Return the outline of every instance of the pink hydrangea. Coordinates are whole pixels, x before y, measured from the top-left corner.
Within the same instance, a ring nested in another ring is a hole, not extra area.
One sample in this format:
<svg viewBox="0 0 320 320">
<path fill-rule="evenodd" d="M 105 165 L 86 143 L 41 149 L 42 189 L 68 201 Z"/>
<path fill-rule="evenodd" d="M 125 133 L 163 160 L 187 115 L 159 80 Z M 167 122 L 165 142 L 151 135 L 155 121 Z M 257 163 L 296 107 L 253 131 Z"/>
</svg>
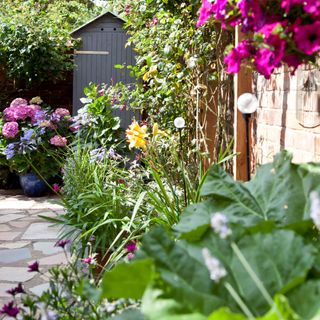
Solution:
<svg viewBox="0 0 320 320">
<path fill-rule="evenodd" d="M 19 131 L 19 126 L 17 122 L 8 122 L 4 124 L 2 131 L 3 136 L 6 138 L 15 138 Z"/>
<path fill-rule="evenodd" d="M 50 139 L 50 143 L 55 146 L 60 147 L 64 147 L 66 146 L 68 141 L 67 140 L 66 138 L 59 135 L 56 135 Z"/>
<path fill-rule="evenodd" d="M 68 110 L 64 108 L 57 108 L 54 112 L 54 113 L 62 118 L 66 116 L 70 116 L 70 114 L 69 110 Z"/>
<path fill-rule="evenodd" d="M 25 120 L 28 116 L 29 118 L 29 106 L 27 105 L 19 105 L 15 107 L 14 108 L 14 116 L 16 121 L 19 120 Z"/>
<path fill-rule="evenodd" d="M 10 107 L 14 108 L 20 105 L 26 105 L 28 104 L 27 100 L 26 100 L 22 98 L 17 98 L 15 99 L 11 102 Z"/>
<path fill-rule="evenodd" d="M 312 24 L 303 25 L 299 25 L 294 28 L 295 35 L 294 36 L 294 40 L 298 49 L 299 49 L 308 55 L 311 55 L 316 52 L 320 50 L 320 21 L 317 21 Z"/>
<path fill-rule="evenodd" d="M 41 107 L 40 106 L 35 104 L 32 104 L 28 106 L 28 116 L 31 118 L 32 122 L 35 120 L 34 118 L 38 110 L 39 112 L 41 109 Z"/>
<path fill-rule="evenodd" d="M 3 113 L 4 115 L 4 119 L 7 121 L 16 121 L 14 110 L 14 108 L 8 107 L 9 108 L 4 109 Z"/>
</svg>

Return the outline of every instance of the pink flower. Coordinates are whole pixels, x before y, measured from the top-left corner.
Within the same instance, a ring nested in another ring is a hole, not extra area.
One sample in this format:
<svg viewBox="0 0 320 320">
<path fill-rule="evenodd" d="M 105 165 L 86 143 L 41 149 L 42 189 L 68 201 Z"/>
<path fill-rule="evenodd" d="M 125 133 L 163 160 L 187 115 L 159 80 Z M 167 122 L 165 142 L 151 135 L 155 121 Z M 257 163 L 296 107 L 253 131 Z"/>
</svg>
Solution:
<svg viewBox="0 0 320 320">
<path fill-rule="evenodd" d="M 7 121 L 16 121 L 15 115 L 14 112 L 14 108 L 9 107 L 5 109 L 4 109 L 3 113 L 4 115 L 4 119 Z"/>
<path fill-rule="evenodd" d="M 30 117 L 33 122 L 34 120 L 34 118 L 37 112 L 41 110 L 41 107 L 38 105 L 32 104 L 28 106 L 28 116 Z"/>
<path fill-rule="evenodd" d="M 83 258 L 83 262 L 89 265 L 92 265 L 96 264 L 96 260 L 95 258 L 97 254 L 96 253 L 92 255 L 91 255 L 84 259 Z"/>
<path fill-rule="evenodd" d="M 136 241 L 131 241 L 127 244 L 126 248 L 128 252 L 132 252 L 136 251 L 137 247 L 137 245 Z"/>
<path fill-rule="evenodd" d="M 54 192 L 57 193 L 60 191 L 60 188 L 58 184 L 54 184 L 53 187 Z"/>
<path fill-rule="evenodd" d="M 288 12 L 289 14 L 290 9 L 295 5 L 301 5 L 306 1 L 304 0 L 282 0 L 281 4 L 281 8 L 283 8 L 287 14 Z M 311 0 L 313 1 L 315 0 Z"/>
<path fill-rule="evenodd" d="M 59 135 L 56 135 L 50 139 L 50 143 L 55 146 L 60 147 L 65 147 L 67 144 L 67 140 L 66 138 Z"/>
<path fill-rule="evenodd" d="M 26 100 L 22 98 L 17 98 L 15 99 L 11 102 L 10 107 L 14 108 L 20 105 L 28 105 L 28 104 L 27 100 Z"/>
<path fill-rule="evenodd" d="M 307 0 L 304 6 L 304 8 L 305 12 L 309 13 L 314 17 L 319 17 L 320 15 L 320 0 Z"/>
<path fill-rule="evenodd" d="M 263 48 L 258 50 L 255 56 L 254 61 L 255 66 L 257 71 L 263 75 L 264 75 L 266 79 L 269 79 L 271 74 L 274 70 L 275 68 L 279 66 L 281 58 L 276 56 L 275 51 L 274 51 L 267 48 Z"/>
<path fill-rule="evenodd" d="M 304 62 L 303 61 L 301 58 L 294 54 L 288 54 L 283 57 L 282 61 L 286 63 L 289 67 L 293 67 L 293 69 L 291 73 L 293 75 L 298 67 L 300 65 Z"/>
<path fill-rule="evenodd" d="M 265 15 L 261 7 L 261 1 L 253 0 L 240 0 L 238 4 L 238 6 L 241 12 L 242 16 L 242 32 L 246 32 L 259 29 L 261 26 L 265 21 Z"/>
<path fill-rule="evenodd" d="M 131 261 L 135 256 L 135 254 L 133 253 L 128 253 L 127 257 L 128 261 Z"/>
<path fill-rule="evenodd" d="M 202 26 L 214 12 L 214 4 L 207 0 L 202 0 L 202 5 L 200 9 L 200 13 L 199 18 L 196 25 L 198 26 L 196 27 Z"/>
<path fill-rule="evenodd" d="M 5 123 L 2 129 L 2 133 L 5 138 L 14 138 L 17 134 L 19 131 L 19 126 L 17 122 L 9 122 Z"/>
<path fill-rule="evenodd" d="M 15 107 L 14 108 L 14 116 L 16 120 L 25 120 L 29 115 L 30 110 L 28 105 L 19 105 Z"/>
<path fill-rule="evenodd" d="M 40 272 L 39 268 L 39 264 L 36 260 L 35 262 L 29 265 L 28 266 L 28 272 Z"/>
<path fill-rule="evenodd" d="M 249 58 L 252 50 L 253 50 L 252 46 L 247 42 L 249 41 L 243 41 L 236 47 L 232 49 L 229 53 L 224 59 L 224 61 L 227 66 L 227 72 L 230 73 L 237 73 L 239 72 L 242 61 L 242 60 L 247 59 Z"/>
<path fill-rule="evenodd" d="M 65 108 L 57 108 L 54 112 L 54 113 L 62 118 L 66 116 L 70 116 L 70 114 L 69 110 L 68 110 Z"/>
<path fill-rule="evenodd" d="M 294 29 L 295 34 L 294 36 L 294 40 L 296 44 L 297 48 L 301 50 L 308 55 L 312 55 L 314 53 L 320 50 L 320 21 L 317 21 L 312 24 L 303 25 L 297 26 Z"/>
<path fill-rule="evenodd" d="M 19 308 L 14 306 L 14 301 L 12 301 L 4 305 L 3 306 L 0 310 L 0 314 L 4 314 L 9 316 L 10 317 L 16 318 L 20 310 Z"/>
</svg>

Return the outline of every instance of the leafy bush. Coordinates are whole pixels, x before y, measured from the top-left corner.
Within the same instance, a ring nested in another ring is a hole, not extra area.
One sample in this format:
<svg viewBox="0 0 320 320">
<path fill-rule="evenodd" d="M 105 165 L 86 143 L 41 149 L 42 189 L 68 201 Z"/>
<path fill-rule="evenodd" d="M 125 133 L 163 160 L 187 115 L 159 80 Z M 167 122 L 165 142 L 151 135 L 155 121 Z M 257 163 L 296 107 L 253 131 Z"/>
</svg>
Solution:
<svg viewBox="0 0 320 320">
<path fill-rule="evenodd" d="M 72 51 L 77 42 L 72 39 L 69 33 L 72 28 L 96 14 L 83 5 L 75 1 L 56 1 L 49 4 L 46 0 L 43 3 L 35 1 L 15 1 L 5 2 L 5 8 L 2 8 L 0 18 L 0 62 L 6 67 L 6 71 L 9 77 L 25 81 L 27 85 L 42 82 L 48 80 L 54 80 L 64 78 L 66 71 L 73 69 Z M 4 7 L 3 2 L 0 6 Z"/>
<path fill-rule="evenodd" d="M 319 288 L 320 275 L 318 266 L 320 257 L 319 232 L 315 226 L 319 227 L 320 196 L 318 183 L 320 176 L 319 165 L 311 163 L 298 165 L 291 163 L 291 156 L 284 152 L 275 158 L 275 162 L 259 167 L 256 175 L 250 182 L 244 183 L 235 181 L 217 165 L 212 167 L 201 190 L 204 201 L 187 208 L 180 221 L 174 228 L 178 241 L 161 229 L 154 229 L 144 237 L 140 251 L 130 264 L 118 266 L 110 272 L 106 273 L 103 280 L 103 297 L 127 297 L 142 298 L 142 311 L 148 319 L 248 319 L 301 319 L 306 320 L 318 318 L 320 309 Z M 136 273 L 144 273 L 144 278 L 135 277 Z M 125 285 L 128 279 L 132 279 L 130 288 Z"/>
<path fill-rule="evenodd" d="M 120 136 L 121 132 L 120 123 L 120 117 L 113 117 L 113 100 L 112 87 L 108 87 L 104 85 L 100 86 L 95 84 L 91 83 L 84 90 L 86 97 L 81 99 L 85 105 L 78 112 L 78 114 L 75 118 L 74 128 L 78 131 L 78 137 L 82 144 L 86 144 L 93 148 L 116 146 L 120 144 Z"/>
</svg>

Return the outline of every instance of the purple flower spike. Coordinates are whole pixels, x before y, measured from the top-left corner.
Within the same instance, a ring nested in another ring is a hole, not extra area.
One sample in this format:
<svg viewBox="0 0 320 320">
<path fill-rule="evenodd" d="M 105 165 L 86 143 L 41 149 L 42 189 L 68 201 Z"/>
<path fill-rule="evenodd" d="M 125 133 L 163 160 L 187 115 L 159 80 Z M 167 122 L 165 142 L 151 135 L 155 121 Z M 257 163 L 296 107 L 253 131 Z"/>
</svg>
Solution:
<svg viewBox="0 0 320 320">
<path fill-rule="evenodd" d="M 39 264 L 36 260 L 34 263 L 28 266 L 28 272 L 39 272 Z"/>
<path fill-rule="evenodd" d="M 23 288 L 21 283 L 19 283 L 17 287 L 10 289 L 6 291 L 7 293 L 13 296 L 17 295 L 15 294 L 25 293 L 25 290 Z"/>
<path fill-rule="evenodd" d="M 16 317 L 19 312 L 19 308 L 14 306 L 14 302 L 12 301 L 3 306 L 1 310 L 0 308 L 0 314 L 5 314 L 11 317 L 17 318 Z"/>
<path fill-rule="evenodd" d="M 65 240 L 60 240 L 57 242 L 56 243 L 54 246 L 56 247 L 60 247 L 63 248 L 72 241 L 70 240 L 69 240 L 63 239 Z"/>
</svg>

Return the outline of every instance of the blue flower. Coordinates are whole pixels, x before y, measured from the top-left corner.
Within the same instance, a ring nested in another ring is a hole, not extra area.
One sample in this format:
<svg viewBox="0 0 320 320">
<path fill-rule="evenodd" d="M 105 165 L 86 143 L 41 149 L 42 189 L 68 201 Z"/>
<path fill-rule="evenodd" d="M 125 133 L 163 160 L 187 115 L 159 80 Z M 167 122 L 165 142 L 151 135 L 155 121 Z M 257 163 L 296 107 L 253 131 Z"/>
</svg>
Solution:
<svg viewBox="0 0 320 320">
<path fill-rule="evenodd" d="M 15 154 L 15 148 L 18 144 L 16 141 L 15 143 L 11 143 L 7 145 L 6 149 L 4 151 L 5 156 L 6 154 L 6 159 L 9 160 L 13 158 Z"/>
<path fill-rule="evenodd" d="M 35 141 L 33 140 L 35 139 L 31 140 L 33 138 L 34 134 L 35 133 L 33 129 L 29 129 L 29 130 L 24 131 L 23 136 L 19 139 L 24 142 L 28 142 Z"/>
</svg>

